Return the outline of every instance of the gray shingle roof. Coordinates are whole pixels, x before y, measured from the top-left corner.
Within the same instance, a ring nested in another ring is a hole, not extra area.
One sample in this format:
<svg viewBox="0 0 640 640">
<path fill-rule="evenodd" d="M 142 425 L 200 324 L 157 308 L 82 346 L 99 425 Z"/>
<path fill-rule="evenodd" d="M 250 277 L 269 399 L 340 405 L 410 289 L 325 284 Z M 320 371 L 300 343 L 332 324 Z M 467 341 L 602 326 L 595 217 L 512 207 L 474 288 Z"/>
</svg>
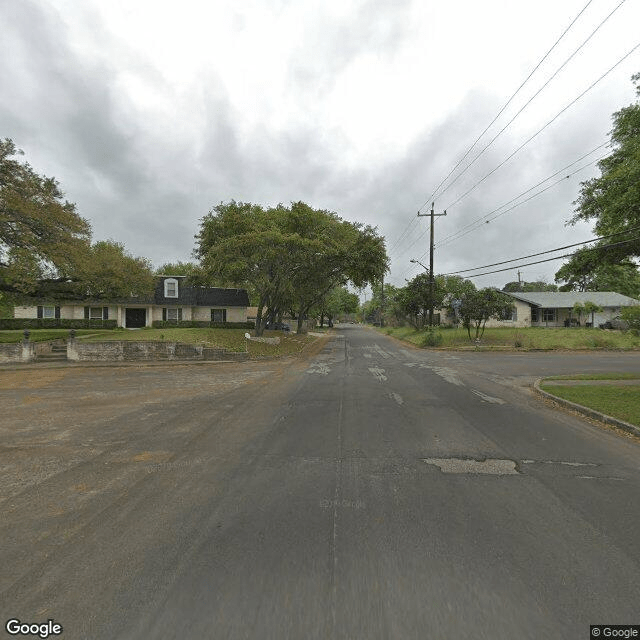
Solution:
<svg viewBox="0 0 640 640">
<path fill-rule="evenodd" d="M 157 280 L 153 297 L 136 297 L 115 301 L 124 304 L 151 304 L 161 306 L 193 306 L 216 307 L 245 307 L 249 306 L 248 292 L 244 289 L 208 287 L 192 287 L 184 284 L 185 276 L 160 276 Z M 164 297 L 164 281 L 170 278 L 178 281 L 178 298 Z"/>
<path fill-rule="evenodd" d="M 184 285 L 184 277 L 176 276 L 162 276 L 156 284 L 153 303 L 159 305 L 198 306 L 213 307 L 217 306 L 226 307 L 245 307 L 249 305 L 248 293 L 245 289 L 206 287 L 192 287 Z M 168 278 L 178 279 L 178 298 L 167 298 L 164 294 L 164 281 Z"/>
<path fill-rule="evenodd" d="M 640 300 L 635 299 L 615 292 L 575 292 L 544 292 L 508 293 L 510 296 L 538 307 L 547 308 L 572 308 L 576 302 L 583 304 L 588 301 L 590 301 L 602 307 L 620 307 L 640 304 Z"/>
</svg>

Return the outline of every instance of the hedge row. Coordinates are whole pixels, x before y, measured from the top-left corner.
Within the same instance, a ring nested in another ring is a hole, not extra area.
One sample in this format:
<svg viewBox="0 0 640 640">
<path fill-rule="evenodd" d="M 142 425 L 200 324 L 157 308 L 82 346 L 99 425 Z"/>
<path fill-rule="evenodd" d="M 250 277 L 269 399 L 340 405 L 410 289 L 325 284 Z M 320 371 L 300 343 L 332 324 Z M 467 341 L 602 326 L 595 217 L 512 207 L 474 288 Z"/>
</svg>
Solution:
<svg viewBox="0 0 640 640">
<path fill-rule="evenodd" d="M 87 328 L 96 329 L 115 329 L 117 325 L 116 319 L 110 320 L 65 319 L 56 319 L 50 318 L 44 319 L 22 318 L 12 318 L 10 319 L 0 319 L 0 330 L 39 329 L 49 329 L 53 328 L 72 329 L 83 329 Z"/>
<path fill-rule="evenodd" d="M 155 328 L 225 328 L 229 329 L 233 328 L 250 329 L 254 329 L 254 322 L 224 322 L 202 321 L 153 321 L 152 326 Z"/>
</svg>

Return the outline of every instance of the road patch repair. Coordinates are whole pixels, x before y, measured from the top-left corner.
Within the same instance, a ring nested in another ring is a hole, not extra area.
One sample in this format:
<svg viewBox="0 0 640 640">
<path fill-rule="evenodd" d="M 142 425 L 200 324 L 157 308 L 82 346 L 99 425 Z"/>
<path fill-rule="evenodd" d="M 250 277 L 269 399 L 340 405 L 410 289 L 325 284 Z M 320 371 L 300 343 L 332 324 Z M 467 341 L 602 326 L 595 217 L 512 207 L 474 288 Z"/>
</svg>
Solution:
<svg viewBox="0 0 640 640">
<path fill-rule="evenodd" d="M 437 466 L 442 473 L 453 474 L 475 474 L 498 475 L 518 475 L 519 473 L 513 460 L 505 459 L 486 459 L 481 461 L 473 459 L 459 458 L 424 458 L 423 461 L 427 464 Z"/>
</svg>

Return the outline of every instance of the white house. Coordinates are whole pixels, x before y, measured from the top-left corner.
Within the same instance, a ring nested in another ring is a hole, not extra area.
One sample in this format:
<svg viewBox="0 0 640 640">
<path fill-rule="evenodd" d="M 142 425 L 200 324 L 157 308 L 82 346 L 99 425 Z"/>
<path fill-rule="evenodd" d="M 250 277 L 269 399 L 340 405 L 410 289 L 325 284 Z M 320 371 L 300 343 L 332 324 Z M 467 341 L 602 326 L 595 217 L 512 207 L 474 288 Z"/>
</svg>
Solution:
<svg viewBox="0 0 640 640">
<path fill-rule="evenodd" d="M 601 307 L 604 311 L 595 313 L 593 319 L 593 327 L 620 316 L 621 308 L 640 304 L 639 300 L 614 292 L 546 292 L 508 293 L 514 300 L 515 310 L 511 318 L 500 320 L 491 319 L 487 323 L 486 327 L 560 327 L 569 326 L 578 319 L 572 310 L 576 303 L 584 304 L 589 301 Z M 580 319 L 582 326 L 590 326 L 592 321 L 591 314 Z"/>
<path fill-rule="evenodd" d="M 44 318 L 108 320 L 115 319 L 118 327 L 137 328 L 152 325 L 153 321 L 177 321 L 247 322 L 248 292 L 244 289 L 204 287 L 194 287 L 185 285 L 185 276 L 159 276 L 154 294 L 148 298 L 132 298 L 115 301 L 76 301 L 14 307 L 14 318 Z"/>
</svg>

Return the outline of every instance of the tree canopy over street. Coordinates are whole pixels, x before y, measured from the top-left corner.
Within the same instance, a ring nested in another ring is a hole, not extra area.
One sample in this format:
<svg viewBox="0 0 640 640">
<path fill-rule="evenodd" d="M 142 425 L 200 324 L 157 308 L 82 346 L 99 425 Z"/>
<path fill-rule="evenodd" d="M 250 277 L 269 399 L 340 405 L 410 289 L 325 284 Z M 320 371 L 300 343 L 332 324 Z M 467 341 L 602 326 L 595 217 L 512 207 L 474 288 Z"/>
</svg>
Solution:
<svg viewBox="0 0 640 640">
<path fill-rule="evenodd" d="M 597 163 L 602 175 L 582 183 L 580 197 L 574 202 L 576 209 L 571 224 L 581 221 L 595 221 L 594 232 L 599 236 L 612 236 L 598 242 L 593 248 L 579 250 L 556 274 L 556 281 L 566 283 L 562 289 L 599 290 L 611 289 L 629 295 L 638 295 L 640 291 L 637 267 L 635 261 L 640 255 L 640 103 L 636 102 L 614 113 L 611 140 L 613 153 Z M 633 76 L 632 80 L 636 85 L 636 92 L 640 97 L 640 73 Z"/>
<path fill-rule="evenodd" d="M 195 250 L 205 277 L 221 282 L 226 286 L 253 287 L 257 297 L 256 334 L 262 333 L 265 318 L 275 318 L 287 311 L 293 312 L 298 319 L 298 332 L 310 310 L 327 296 L 332 289 L 350 283 L 359 288 L 382 278 L 389 265 L 383 239 L 373 227 L 343 220 L 336 213 L 314 209 L 302 202 L 294 202 L 288 207 L 281 205 L 266 209 L 259 205 L 232 201 L 217 205 L 202 219 Z"/>
</svg>

